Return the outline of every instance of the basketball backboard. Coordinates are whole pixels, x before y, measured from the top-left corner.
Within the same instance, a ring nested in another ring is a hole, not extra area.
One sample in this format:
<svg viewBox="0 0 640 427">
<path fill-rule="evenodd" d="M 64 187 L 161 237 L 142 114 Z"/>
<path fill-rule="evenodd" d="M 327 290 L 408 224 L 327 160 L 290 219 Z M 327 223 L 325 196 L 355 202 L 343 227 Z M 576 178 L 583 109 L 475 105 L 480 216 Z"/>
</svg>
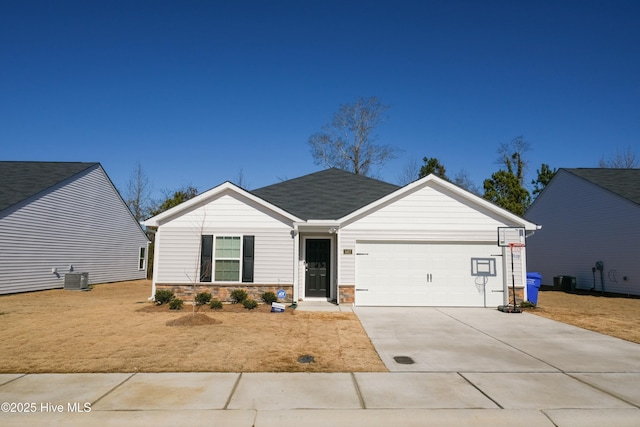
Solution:
<svg viewBox="0 0 640 427">
<path fill-rule="evenodd" d="M 526 245 L 525 231 L 525 227 L 498 227 L 498 246 L 503 247 L 510 247 L 513 243 L 513 245 L 522 246 Z"/>
</svg>

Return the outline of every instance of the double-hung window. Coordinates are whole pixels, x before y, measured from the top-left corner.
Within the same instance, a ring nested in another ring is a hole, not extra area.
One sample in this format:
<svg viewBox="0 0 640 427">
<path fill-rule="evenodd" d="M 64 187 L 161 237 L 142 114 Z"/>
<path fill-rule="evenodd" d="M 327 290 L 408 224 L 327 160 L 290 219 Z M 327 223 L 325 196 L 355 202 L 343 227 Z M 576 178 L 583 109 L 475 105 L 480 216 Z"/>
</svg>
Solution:
<svg viewBox="0 0 640 427">
<path fill-rule="evenodd" d="M 138 270 L 144 270 L 146 267 L 146 263 L 147 259 L 146 252 L 147 248 L 145 247 L 140 247 L 139 253 L 138 266 Z"/>
<path fill-rule="evenodd" d="M 202 282 L 224 282 L 253 282 L 253 256 L 254 236 L 222 236 L 202 235 L 201 247 L 200 280 Z"/>
<path fill-rule="evenodd" d="M 216 236 L 215 241 L 215 260 L 214 278 L 215 282 L 224 281 L 236 282 L 240 280 L 241 239 L 239 236 Z"/>
</svg>

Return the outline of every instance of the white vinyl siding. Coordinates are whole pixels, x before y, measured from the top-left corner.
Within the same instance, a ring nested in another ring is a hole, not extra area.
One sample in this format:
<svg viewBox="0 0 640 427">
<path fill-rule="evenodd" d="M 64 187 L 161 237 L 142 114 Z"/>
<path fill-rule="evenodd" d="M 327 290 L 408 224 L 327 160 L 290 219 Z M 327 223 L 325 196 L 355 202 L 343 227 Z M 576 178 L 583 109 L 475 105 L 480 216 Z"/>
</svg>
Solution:
<svg viewBox="0 0 640 427">
<path fill-rule="evenodd" d="M 472 240 L 487 238 L 476 236 L 478 232 L 491 230 L 490 240 L 495 240 L 496 227 L 502 224 L 504 220 L 494 213 L 484 210 L 478 205 L 442 187 L 425 186 L 415 189 L 412 193 L 403 195 L 401 199 L 392 200 L 374 211 L 361 218 L 356 218 L 353 223 L 347 224 L 343 228 L 348 228 L 352 230 L 384 230 L 388 232 L 405 232 L 414 230 L 429 231 L 435 236 L 439 234 L 446 239 L 446 234 L 453 232 L 462 236 L 472 234 Z"/>
<path fill-rule="evenodd" d="M 503 218 L 443 188 L 422 187 L 400 199 L 393 200 L 376 210 L 342 227 L 339 232 L 341 250 L 352 248 L 355 254 L 356 241 L 376 241 L 454 243 L 483 243 L 488 245 L 495 244 L 495 253 L 499 254 L 503 251 L 497 244 L 497 227 L 502 226 L 511 226 L 515 224 L 506 224 Z M 339 284 L 355 284 L 355 256 L 341 253 L 339 255 L 340 268 L 339 273 Z M 525 257 L 520 257 L 521 264 L 516 266 L 516 287 L 525 284 L 524 266 Z"/>
<path fill-rule="evenodd" d="M 156 237 L 159 249 L 157 256 L 155 283 L 190 283 L 199 276 L 200 256 L 199 250 L 201 235 L 226 236 L 237 236 L 250 235 L 255 236 L 254 257 L 254 283 L 265 284 L 293 283 L 294 240 L 291 233 L 292 225 L 287 220 L 257 204 L 232 192 L 226 192 L 215 199 L 160 226 Z"/>
<path fill-rule="evenodd" d="M 531 271 L 539 272 L 543 276 L 542 284 L 553 285 L 554 276 L 575 276 L 578 288 L 591 289 L 594 284 L 592 269 L 599 260 L 604 264 L 604 291 L 625 294 L 640 295 L 640 210 L 640 206 L 597 186 L 566 171 L 560 170 L 558 174 L 526 213 L 527 219 L 541 223 L 544 227 L 527 241 L 528 263 Z M 601 275 L 596 271 L 595 290 L 601 291 Z"/>
<path fill-rule="evenodd" d="M 141 247 L 147 247 L 148 240 L 100 166 L 81 173 L 49 190 L 45 193 L 6 210 L 0 218 L 0 293 L 11 293 L 63 287 L 65 272 L 89 272 L 89 283 L 102 283 L 146 278 L 146 269 L 139 269 Z M 55 268 L 58 274 L 52 273 Z"/>
</svg>

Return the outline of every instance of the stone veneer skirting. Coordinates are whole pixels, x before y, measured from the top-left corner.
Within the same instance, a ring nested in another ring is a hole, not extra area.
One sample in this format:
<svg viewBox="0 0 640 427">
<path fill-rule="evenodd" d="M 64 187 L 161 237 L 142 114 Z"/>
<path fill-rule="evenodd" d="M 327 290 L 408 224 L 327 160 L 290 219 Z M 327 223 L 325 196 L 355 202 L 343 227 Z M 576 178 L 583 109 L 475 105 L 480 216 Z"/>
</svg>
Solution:
<svg viewBox="0 0 640 427">
<path fill-rule="evenodd" d="M 183 299 L 185 301 L 193 301 L 196 293 L 209 292 L 212 296 L 212 300 L 218 300 L 222 302 L 233 302 L 231 298 L 231 292 L 237 289 L 244 289 L 251 298 L 257 301 L 261 301 L 261 295 L 266 292 L 270 291 L 277 294 L 278 290 L 285 290 L 287 297 L 279 302 L 290 303 L 293 301 L 293 285 L 273 285 L 246 283 L 240 284 L 236 283 L 232 284 L 212 284 L 208 283 L 186 284 L 156 283 L 156 290 L 161 290 L 168 289 L 173 291 L 177 298 Z"/>
<path fill-rule="evenodd" d="M 355 285 L 341 284 L 343 285 L 339 285 L 338 290 L 339 295 L 338 298 L 338 304 L 355 304 Z"/>
</svg>

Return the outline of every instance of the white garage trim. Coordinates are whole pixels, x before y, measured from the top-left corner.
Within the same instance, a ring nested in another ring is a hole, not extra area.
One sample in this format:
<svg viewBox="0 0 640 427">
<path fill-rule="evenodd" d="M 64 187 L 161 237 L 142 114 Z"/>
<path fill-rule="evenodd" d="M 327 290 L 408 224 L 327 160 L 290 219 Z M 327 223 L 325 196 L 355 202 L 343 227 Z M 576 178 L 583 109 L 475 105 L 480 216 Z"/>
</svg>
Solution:
<svg viewBox="0 0 640 427">
<path fill-rule="evenodd" d="M 356 246 L 356 277 L 355 304 L 363 306 L 442 306 L 495 307 L 505 303 L 504 272 L 502 250 L 496 246 L 495 242 L 394 242 L 377 242 L 357 241 Z"/>
</svg>

